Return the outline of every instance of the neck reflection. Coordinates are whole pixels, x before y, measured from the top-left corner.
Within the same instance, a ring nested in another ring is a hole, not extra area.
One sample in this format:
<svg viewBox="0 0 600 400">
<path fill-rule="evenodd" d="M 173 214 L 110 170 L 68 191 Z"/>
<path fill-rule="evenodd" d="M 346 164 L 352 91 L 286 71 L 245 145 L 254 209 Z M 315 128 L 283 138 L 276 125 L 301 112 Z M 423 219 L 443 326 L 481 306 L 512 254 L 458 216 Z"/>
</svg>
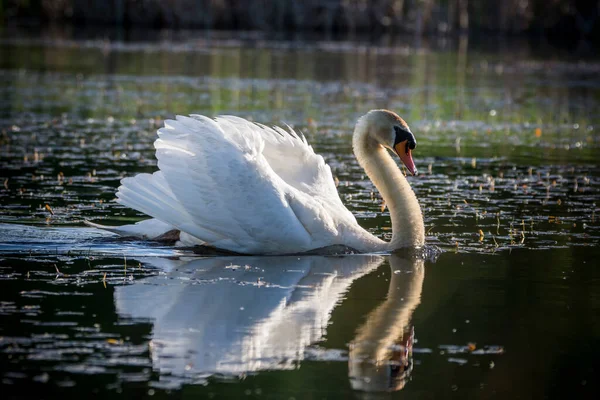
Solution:
<svg viewBox="0 0 600 400">
<path fill-rule="evenodd" d="M 412 371 L 412 350 L 414 334 L 414 329 L 410 322 L 412 315 L 420 302 L 424 276 L 424 260 L 392 254 L 390 258 L 391 276 L 386 300 L 368 315 L 363 325 L 358 329 L 354 340 L 350 343 L 349 360 L 349 375 L 352 387 L 357 390 L 366 391 L 393 391 L 402 389 L 406 384 Z"/>
</svg>

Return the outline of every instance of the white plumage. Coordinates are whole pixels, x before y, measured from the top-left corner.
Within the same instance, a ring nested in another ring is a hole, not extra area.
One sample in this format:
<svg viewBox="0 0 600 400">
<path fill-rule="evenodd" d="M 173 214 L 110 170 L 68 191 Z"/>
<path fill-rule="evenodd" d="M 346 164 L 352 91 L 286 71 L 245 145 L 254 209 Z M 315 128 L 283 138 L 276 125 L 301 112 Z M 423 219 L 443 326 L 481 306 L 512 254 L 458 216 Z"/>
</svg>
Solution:
<svg viewBox="0 0 600 400">
<path fill-rule="evenodd" d="M 299 253 L 331 246 L 342 245 L 362 252 L 387 250 L 390 246 L 361 228 L 352 213 L 345 208 L 339 196 L 329 167 L 321 156 L 316 154 L 303 136 L 289 128 L 269 127 L 232 116 L 222 116 L 212 119 L 197 114 L 165 121 L 165 126 L 158 131 L 159 138 L 154 143 L 159 170 L 152 174 L 142 174 L 124 179 L 117 193 L 118 203 L 142 212 L 156 219 L 124 227 L 115 228 L 93 225 L 121 234 L 152 238 L 171 230 L 180 231 L 180 245 L 204 245 L 245 254 L 276 254 Z M 368 134 L 357 129 L 354 136 Z M 395 172 L 406 182 L 394 165 Z"/>
</svg>

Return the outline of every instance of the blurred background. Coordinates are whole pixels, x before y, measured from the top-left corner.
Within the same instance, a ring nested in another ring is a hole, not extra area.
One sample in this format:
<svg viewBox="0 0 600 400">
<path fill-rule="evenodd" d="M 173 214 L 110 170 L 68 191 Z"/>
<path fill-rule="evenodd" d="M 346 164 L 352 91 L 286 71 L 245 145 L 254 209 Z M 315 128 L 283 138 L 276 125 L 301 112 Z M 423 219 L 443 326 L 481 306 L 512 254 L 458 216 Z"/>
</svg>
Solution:
<svg viewBox="0 0 600 400">
<path fill-rule="evenodd" d="M 600 38 L 599 2 L 594 0 L 516 0 L 494 1 L 444 0 L 260 0 L 253 1 L 236 0 L 4 0 L 0 2 L 0 23 L 4 26 L 17 22 L 36 25 L 49 24 L 95 25 L 100 26 L 162 28 L 189 28 L 273 31 L 281 32 L 308 31 L 359 33 L 410 33 L 420 35 L 444 35 L 458 32 L 482 33 L 507 36 L 527 35 L 551 41 L 572 43 L 583 39 L 597 42 Z"/>
</svg>

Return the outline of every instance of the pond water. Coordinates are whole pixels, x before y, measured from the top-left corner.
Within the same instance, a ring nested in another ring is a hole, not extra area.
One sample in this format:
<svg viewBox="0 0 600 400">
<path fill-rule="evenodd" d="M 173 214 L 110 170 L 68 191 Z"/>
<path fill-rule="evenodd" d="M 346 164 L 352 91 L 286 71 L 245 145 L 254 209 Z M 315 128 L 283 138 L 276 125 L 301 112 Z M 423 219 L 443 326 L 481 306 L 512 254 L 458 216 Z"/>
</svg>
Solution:
<svg viewBox="0 0 600 400">
<path fill-rule="evenodd" d="M 158 36 L 152 40 L 92 40 L 68 34 L 56 36 L 16 35 L 0 39 L 0 328 L 0 377 L 4 392 L 17 399 L 44 392 L 47 397 L 77 396 L 315 398 L 542 398 L 595 398 L 600 368 L 600 206 L 600 133 L 600 62 L 543 51 L 528 43 L 474 44 L 465 40 L 415 43 L 413 39 L 385 38 L 378 40 L 277 40 L 248 34 L 242 38 L 208 32 Z M 406 119 L 420 144 L 413 154 L 420 175 L 409 178 L 424 211 L 428 246 L 443 250 L 436 258 L 378 254 L 329 257 L 205 257 L 152 243 L 120 240 L 110 234 L 83 227 L 83 219 L 115 225 L 143 220 L 145 216 L 113 202 L 120 178 L 156 169 L 152 145 L 157 127 L 176 113 L 233 114 L 268 124 L 286 123 L 300 130 L 331 166 L 343 201 L 365 228 L 386 239 L 391 237 L 389 216 L 378 194 L 351 154 L 350 138 L 356 118 L 373 108 L 391 108 Z"/>
</svg>

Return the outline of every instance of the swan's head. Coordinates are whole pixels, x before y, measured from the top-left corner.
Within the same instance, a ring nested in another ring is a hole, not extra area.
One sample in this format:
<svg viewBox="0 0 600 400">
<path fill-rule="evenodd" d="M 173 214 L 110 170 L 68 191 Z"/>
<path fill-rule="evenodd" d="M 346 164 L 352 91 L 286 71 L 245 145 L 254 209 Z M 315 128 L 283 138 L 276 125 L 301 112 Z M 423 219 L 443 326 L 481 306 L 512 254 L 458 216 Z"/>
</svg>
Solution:
<svg viewBox="0 0 600 400">
<path fill-rule="evenodd" d="M 357 134 L 361 135 L 365 135 L 370 139 L 378 144 L 395 152 L 412 175 L 416 175 L 417 171 L 412 158 L 411 152 L 416 146 L 416 139 L 405 121 L 394 112 L 387 110 L 372 110 L 362 117 L 357 124 Z"/>
</svg>

